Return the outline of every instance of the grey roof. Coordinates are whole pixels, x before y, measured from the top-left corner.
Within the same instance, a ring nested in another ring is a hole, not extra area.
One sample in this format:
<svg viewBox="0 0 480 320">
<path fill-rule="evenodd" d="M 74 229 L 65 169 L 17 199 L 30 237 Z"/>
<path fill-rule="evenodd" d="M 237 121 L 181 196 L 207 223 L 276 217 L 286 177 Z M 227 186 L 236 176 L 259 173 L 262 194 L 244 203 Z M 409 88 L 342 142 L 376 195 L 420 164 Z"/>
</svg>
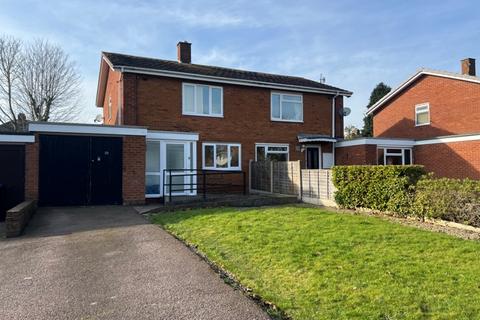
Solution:
<svg viewBox="0 0 480 320">
<path fill-rule="evenodd" d="M 186 63 L 180 63 L 176 61 L 167 60 L 135 56 L 117 53 L 103 52 L 103 56 L 107 59 L 113 67 L 127 67 L 145 69 L 159 71 L 166 71 L 200 75 L 203 76 L 216 77 L 229 79 L 268 83 L 303 87 L 323 90 L 335 92 L 348 96 L 352 94 L 351 92 L 346 90 L 308 79 L 300 77 L 289 76 L 257 72 L 212 66 Z"/>
</svg>

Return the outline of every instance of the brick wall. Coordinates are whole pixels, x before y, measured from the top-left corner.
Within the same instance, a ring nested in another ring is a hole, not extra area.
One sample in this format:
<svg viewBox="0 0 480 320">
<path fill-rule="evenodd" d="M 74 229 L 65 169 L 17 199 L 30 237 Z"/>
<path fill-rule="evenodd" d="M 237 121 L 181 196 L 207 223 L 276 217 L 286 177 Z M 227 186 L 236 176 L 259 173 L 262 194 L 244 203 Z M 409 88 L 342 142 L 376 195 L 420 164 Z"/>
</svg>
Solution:
<svg viewBox="0 0 480 320">
<path fill-rule="evenodd" d="M 122 89 L 121 83 L 122 81 L 122 73 L 120 72 L 114 71 L 108 68 L 109 75 L 108 75 L 103 106 L 103 115 L 104 123 L 110 125 L 121 124 L 121 119 L 122 115 L 120 114 L 121 110 L 121 106 L 123 102 Z M 109 114 L 109 102 L 111 102 L 111 114 Z"/>
<path fill-rule="evenodd" d="M 434 172 L 436 176 L 440 177 L 459 178 L 465 178 L 480 179 L 480 141 L 468 141 L 466 142 L 457 142 L 445 144 L 436 144 L 415 146 L 413 151 L 414 161 L 415 164 L 422 164 L 428 172 Z"/>
<path fill-rule="evenodd" d="M 290 160 L 304 160 L 305 154 L 296 150 L 298 145 L 297 134 L 302 133 L 312 133 L 326 135 L 331 135 L 331 112 L 332 96 L 310 93 L 303 93 L 304 115 L 304 123 L 274 122 L 270 120 L 270 89 L 223 84 L 224 118 L 219 118 L 182 115 L 182 79 L 148 76 L 140 76 L 125 73 L 123 78 L 124 92 L 124 124 L 146 126 L 151 130 L 159 130 L 189 132 L 199 132 L 200 140 L 197 146 L 197 165 L 200 169 L 202 165 L 202 142 L 221 142 L 242 143 L 242 170 L 248 170 L 248 159 L 255 159 L 255 143 L 284 143 L 290 145 Z M 337 113 L 343 105 L 343 97 L 338 97 L 336 101 L 337 118 L 336 123 L 337 136 L 343 137 L 343 118 Z"/>
<path fill-rule="evenodd" d="M 476 133 L 480 131 L 480 84 L 428 75 L 421 77 L 396 97 L 382 107 L 380 111 L 376 112 L 373 119 L 374 137 L 380 137 L 421 139 L 454 134 Z M 430 105 L 430 125 L 415 127 L 415 105 L 428 102 Z"/>
<path fill-rule="evenodd" d="M 39 194 L 38 188 L 39 180 L 39 138 L 37 134 L 35 137 L 35 143 L 27 143 L 25 146 L 25 200 L 38 200 Z"/>
<path fill-rule="evenodd" d="M 141 204 L 145 204 L 145 158 L 146 144 L 145 137 L 125 136 L 123 139 L 123 201 L 125 205 Z"/>
<path fill-rule="evenodd" d="M 335 149 L 335 157 L 336 165 L 377 165 L 377 145 L 357 145 L 359 146 L 340 147 Z"/>
</svg>

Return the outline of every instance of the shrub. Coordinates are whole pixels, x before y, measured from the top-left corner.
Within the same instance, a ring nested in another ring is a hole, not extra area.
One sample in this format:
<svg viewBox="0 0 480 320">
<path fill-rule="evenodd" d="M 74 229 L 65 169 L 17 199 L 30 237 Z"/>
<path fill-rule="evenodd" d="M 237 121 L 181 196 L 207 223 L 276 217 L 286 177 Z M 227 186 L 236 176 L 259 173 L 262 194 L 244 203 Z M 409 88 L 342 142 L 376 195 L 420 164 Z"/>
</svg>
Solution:
<svg viewBox="0 0 480 320">
<path fill-rule="evenodd" d="M 422 179 L 418 181 L 415 192 L 415 198 L 412 205 L 412 212 L 421 217 L 438 218 L 470 225 L 480 227 L 480 181 L 465 179 L 466 180 L 441 178 L 442 179 Z"/>
<path fill-rule="evenodd" d="M 393 212 L 404 215 L 409 214 L 412 206 L 414 187 L 418 180 L 425 175 L 424 167 L 416 165 L 402 166 L 386 165 L 388 166 L 337 166 L 333 168 L 333 182 L 337 189 L 335 196 L 336 201 L 341 207 L 353 209 L 360 207 L 383 211 Z"/>
</svg>

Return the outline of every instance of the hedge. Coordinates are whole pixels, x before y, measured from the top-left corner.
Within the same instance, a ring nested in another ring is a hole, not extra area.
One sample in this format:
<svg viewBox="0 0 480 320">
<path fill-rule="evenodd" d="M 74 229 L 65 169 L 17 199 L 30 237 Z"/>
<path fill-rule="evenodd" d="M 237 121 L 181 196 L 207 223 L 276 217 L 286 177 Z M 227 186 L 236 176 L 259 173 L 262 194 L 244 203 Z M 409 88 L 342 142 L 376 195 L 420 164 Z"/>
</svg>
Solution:
<svg viewBox="0 0 480 320">
<path fill-rule="evenodd" d="M 467 179 L 462 180 L 445 178 L 435 179 L 425 173 L 422 166 L 415 165 L 403 166 L 337 166 L 333 168 L 333 182 L 337 189 L 335 199 L 338 205 L 344 208 L 354 209 L 359 208 L 367 208 L 405 216 L 409 215 L 423 218 L 437 218 L 480 227 L 480 181 Z"/>
<path fill-rule="evenodd" d="M 480 227 L 480 181 L 476 180 L 464 179 L 466 180 L 441 178 L 442 179 L 421 179 L 417 184 L 415 188 L 415 197 L 412 206 L 411 213 L 423 218 L 436 218 L 470 225 Z"/>
<path fill-rule="evenodd" d="M 411 206 L 412 196 L 413 189 L 410 187 L 415 185 L 418 180 L 425 175 L 424 167 L 419 165 L 397 166 L 393 165 L 383 166 L 335 166 L 333 169 L 333 182 L 337 189 L 335 195 L 335 199 L 338 205 L 345 208 L 354 209 L 360 207 L 383 211 L 395 212 L 401 214 L 408 214 Z"/>
</svg>

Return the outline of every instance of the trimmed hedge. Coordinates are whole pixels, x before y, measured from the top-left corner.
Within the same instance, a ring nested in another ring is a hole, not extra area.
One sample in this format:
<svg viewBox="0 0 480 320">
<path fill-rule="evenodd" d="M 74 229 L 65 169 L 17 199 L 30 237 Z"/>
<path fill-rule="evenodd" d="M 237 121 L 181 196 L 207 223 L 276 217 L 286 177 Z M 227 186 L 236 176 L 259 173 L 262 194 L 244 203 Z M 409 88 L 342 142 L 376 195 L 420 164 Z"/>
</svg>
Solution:
<svg viewBox="0 0 480 320">
<path fill-rule="evenodd" d="M 364 165 L 366 166 L 337 166 L 333 167 L 333 182 L 338 190 L 335 195 L 335 199 L 338 205 L 345 208 L 354 209 L 360 207 L 383 211 L 395 212 L 401 214 L 408 214 L 411 204 L 413 191 L 411 186 L 415 185 L 418 180 L 425 175 L 424 167 L 418 165 L 398 166 L 394 165 L 378 166 Z"/>
<path fill-rule="evenodd" d="M 354 209 L 359 208 L 367 208 L 405 216 L 409 215 L 421 218 L 436 218 L 480 227 L 480 181 L 466 179 L 462 180 L 445 178 L 433 179 L 431 175 L 426 175 L 422 166 L 415 165 L 403 166 L 389 166 L 337 166 L 333 168 L 333 182 L 337 189 L 335 199 L 338 205 L 344 208 Z"/>
<path fill-rule="evenodd" d="M 421 179 L 417 184 L 415 188 L 415 197 L 412 206 L 411 213 L 423 218 L 437 218 L 480 227 L 480 181 L 476 180 L 464 179 L 466 180 L 441 178 L 442 179 Z"/>
</svg>

